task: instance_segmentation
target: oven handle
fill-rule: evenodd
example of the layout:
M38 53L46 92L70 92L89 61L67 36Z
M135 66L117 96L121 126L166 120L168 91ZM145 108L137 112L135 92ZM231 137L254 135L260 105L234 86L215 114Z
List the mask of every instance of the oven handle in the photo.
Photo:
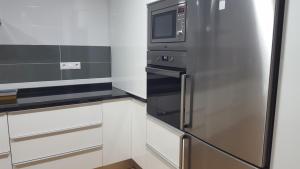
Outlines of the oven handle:
M182 71L178 71L163 69L151 67L146 67L146 72L160 75L172 77L179 78L181 77Z
M186 74L183 74L181 77L181 101L180 118L180 129L183 130L186 128L190 128L192 127L191 120L191 89L191 76Z
M186 94L186 81L188 77L188 75L187 74L183 74L181 77L181 99L180 114L180 129L183 130L185 126L185 112L186 98L185 100Z

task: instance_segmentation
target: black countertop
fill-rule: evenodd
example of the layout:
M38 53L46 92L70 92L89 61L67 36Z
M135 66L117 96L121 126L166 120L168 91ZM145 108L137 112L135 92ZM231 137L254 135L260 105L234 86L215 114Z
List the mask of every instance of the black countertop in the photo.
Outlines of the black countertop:
M18 95L16 103L8 104L0 104L0 113L23 110L41 108L74 104L93 102L107 100L129 97L134 97L126 92L111 86L111 82L107 84L80 85L73 86L53 87L30 89L23 89L18 91Z

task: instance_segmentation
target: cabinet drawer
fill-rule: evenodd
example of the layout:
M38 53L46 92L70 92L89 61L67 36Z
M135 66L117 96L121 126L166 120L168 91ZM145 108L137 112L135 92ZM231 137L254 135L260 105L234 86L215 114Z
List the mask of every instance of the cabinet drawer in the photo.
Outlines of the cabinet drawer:
M0 169L10 169L12 168L11 163L11 159L9 153L8 154L4 153L0 153Z
M148 149L146 149L146 166L142 169L174 169L174 166L172 166L167 162L159 156L157 156L157 154Z
M27 163L19 164L14 164L14 169L94 169L100 167L102 167L102 150L100 149L92 149L90 150L86 149L88 150L77 152L73 152L56 156L51 157L42 159L40 159L37 161L32 161Z
M92 128L87 128L79 129L76 131L68 131L66 132L43 135L38 135L34 137L26 137L19 139L12 139L11 144L12 157L13 164L17 163L24 162L55 155L64 153L80 149L85 149L83 148L102 145L102 130L101 126L92 126Z
M147 146L148 150L150 150L158 156L159 156L168 163L175 168L179 168L180 164L180 156L181 142L181 138L183 135L183 133L176 129L160 121L155 119L152 117L148 116L147 119Z
M9 142L8 129L7 118L6 114L0 114L0 154L3 153L8 152L9 150Z
M76 105L51 108L44 109L30 110L9 113L8 117L10 128L10 135L14 138L25 135L30 135L36 133L44 133L55 130L59 130L67 128L73 128L77 126L83 126L91 124L100 123L102 122L101 104L100 106L98 102L97 105L88 104L84 104Z

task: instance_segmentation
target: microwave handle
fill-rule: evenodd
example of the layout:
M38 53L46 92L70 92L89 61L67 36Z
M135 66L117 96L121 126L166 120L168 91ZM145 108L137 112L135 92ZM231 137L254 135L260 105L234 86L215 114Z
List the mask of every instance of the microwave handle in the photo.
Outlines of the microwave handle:
M165 76L171 77L180 78L182 73L181 71L178 71L163 69L151 67L146 67L146 72L160 75Z

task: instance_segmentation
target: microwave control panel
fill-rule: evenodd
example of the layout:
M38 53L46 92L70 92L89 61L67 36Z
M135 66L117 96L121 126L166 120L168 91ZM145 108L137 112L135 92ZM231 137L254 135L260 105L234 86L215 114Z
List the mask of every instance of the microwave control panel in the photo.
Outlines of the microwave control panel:
M183 4L178 5L177 12L177 21L176 25L177 29L176 35L178 40L184 40L185 38L185 33L186 29L185 31L186 23L186 5L185 3Z

